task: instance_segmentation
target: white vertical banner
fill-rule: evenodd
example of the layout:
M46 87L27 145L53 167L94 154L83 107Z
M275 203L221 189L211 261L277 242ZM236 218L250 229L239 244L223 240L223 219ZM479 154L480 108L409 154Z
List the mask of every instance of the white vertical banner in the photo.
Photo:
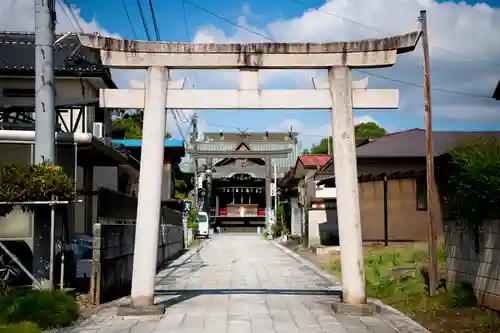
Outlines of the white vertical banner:
M270 192L271 197L275 197L276 195L276 183L271 183L270 186Z

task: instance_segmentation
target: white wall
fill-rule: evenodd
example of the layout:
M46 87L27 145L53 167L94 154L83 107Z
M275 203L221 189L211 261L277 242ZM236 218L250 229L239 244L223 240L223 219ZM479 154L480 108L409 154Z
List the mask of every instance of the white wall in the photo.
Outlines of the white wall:
M336 198L336 188L327 187L321 186L316 186L316 197L319 198Z
M80 103L84 101L88 101L99 97L99 90L97 86L103 83L99 83L98 79L88 79L68 78L56 78L56 104ZM19 98L3 97L3 88L20 89L34 89L34 78L6 77L0 77L0 107L4 106L34 105L34 98ZM89 106L84 108L84 113L81 118L75 132L92 132L93 124L95 120L95 107ZM67 109L60 113L67 127L71 127L71 124L76 124L78 117L78 109ZM104 135L110 132L110 126L111 112L107 113L105 118ZM62 130L67 131L59 118L57 123L61 124ZM34 112L32 116L34 119Z

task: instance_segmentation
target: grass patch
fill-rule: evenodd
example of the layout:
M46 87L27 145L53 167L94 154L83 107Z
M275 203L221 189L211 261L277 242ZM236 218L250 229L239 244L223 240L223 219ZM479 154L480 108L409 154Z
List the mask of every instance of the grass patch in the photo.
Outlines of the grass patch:
M42 332L40 328L35 324L28 322L23 322L25 323L12 324L4 325L0 325L0 333L40 333Z
M26 326L25 322L31 323L43 330L51 328L58 328L71 325L78 317L78 306L75 298L67 294L60 291L39 291L28 289L14 289L0 297L0 325L19 324L20 332L25 332L21 329L23 325ZM27 327L26 332L32 332Z
M364 247L364 261L367 296L379 299L405 313L434 333L448 333L452 332L469 333L500 333L500 316L496 313L477 307L472 286L465 284L457 284L451 287L447 292L441 289L439 295L432 298L428 296L428 286L426 281L428 257L426 244L405 244L386 247L379 245ZM341 277L340 255L336 253L328 255L328 260L323 261L322 266ZM444 244L440 244L438 258L441 278L446 280L446 274L444 266L445 259Z

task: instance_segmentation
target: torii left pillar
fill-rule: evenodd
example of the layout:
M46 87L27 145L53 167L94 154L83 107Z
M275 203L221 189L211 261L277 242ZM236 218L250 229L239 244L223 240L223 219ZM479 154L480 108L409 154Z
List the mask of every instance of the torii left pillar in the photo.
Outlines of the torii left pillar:
M165 105L167 97L167 85L169 74L167 67L152 67L148 68L145 90L145 103L141 153L138 201L135 239L131 296L132 306L136 308L146 308L154 305L154 292L160 217L162 187L164 140L166 128L166 114Z

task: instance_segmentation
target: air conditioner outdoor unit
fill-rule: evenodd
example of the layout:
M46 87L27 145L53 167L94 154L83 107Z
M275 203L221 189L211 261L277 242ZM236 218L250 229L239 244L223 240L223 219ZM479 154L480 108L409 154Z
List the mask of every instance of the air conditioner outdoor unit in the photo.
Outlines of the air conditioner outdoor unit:
M97 137L98 138L103 138L104 134L104 124L100 122L96 122L94 123L93 124L93 133L92 131L93 136Z

